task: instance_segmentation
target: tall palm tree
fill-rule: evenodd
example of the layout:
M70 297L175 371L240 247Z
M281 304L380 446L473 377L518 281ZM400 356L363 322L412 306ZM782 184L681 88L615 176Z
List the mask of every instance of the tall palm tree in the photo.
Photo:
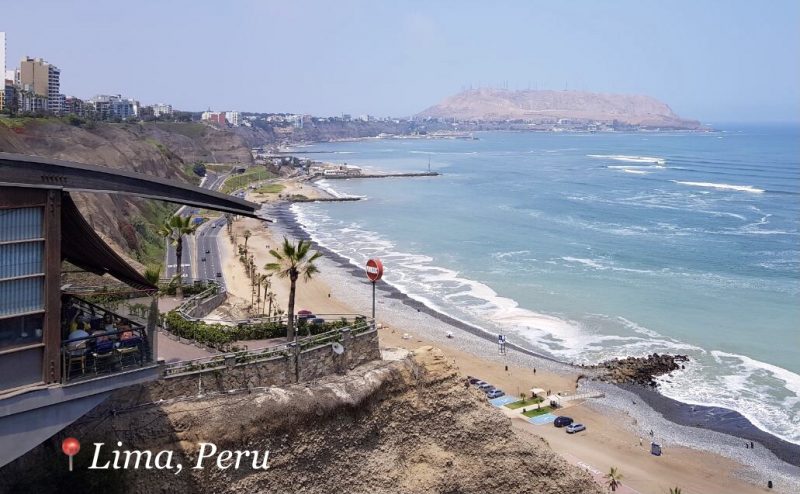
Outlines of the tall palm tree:
M184 217L176 215L166 220L160 228L158 233L167 239L175 246L177 266L176 267L176 274L178 281L176 292L177 298L182 298L182 262L183 240L183 235L193 235L196 231L197 225L193 224L191 216Z
M262 307L262 313L266 305L268 294L271 288L271 274L265 274L262 279L262 281L264 288L264 297Z
M617 487L621 486L621 481L623 476L616 467L611 467L609 473L604 476L607 480L607 484L611 491L615 492Z
M246 252L247 250L247 243L252 234L250 230L246 230L243 232L244 242L244 246Z
M147 326L147 336L150 347L151 357L153 361L157 361L157 326L159 314L158 305L158 292L156 289L151 296L151 305L148 313ZM160 279L160 275L161 269L159 265L145 270L144 276L147 281L156 286L157 286Z
M269 292L265 297L265 302L269 304L268 307L267 316L271 318L273 305L276 304L276 296L274 292Z
M669 488L669 494L681 494L682 492L680 487Z
M305 281L310 280L314 274L319 271L314 262L323 255L319 252L310 252L310 242L301 240L295 245L291 243L285 236L279 251L273 249L269 251L276 261L265 265L265 269L276 273L281 278L290 278L290 288L288 306L287 340L291 341L295 338L294 317L296 283L301 275Z

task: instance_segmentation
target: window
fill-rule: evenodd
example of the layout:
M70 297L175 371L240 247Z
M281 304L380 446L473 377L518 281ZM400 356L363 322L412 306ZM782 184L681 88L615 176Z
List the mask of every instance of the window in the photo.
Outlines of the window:
M43 208L39 207L0 209L0 348L41 341L43 328L44 296L45 280L43 224Z

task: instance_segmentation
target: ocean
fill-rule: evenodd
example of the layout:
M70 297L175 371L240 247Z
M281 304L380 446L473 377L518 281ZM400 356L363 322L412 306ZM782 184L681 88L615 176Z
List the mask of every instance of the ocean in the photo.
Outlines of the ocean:
M800 178L800 126L722 126L710 133L477 133L477 139L382 139L320 144L296 149L313 159L362 166L365 170L381 172L439 171L441 177L323 180L318 184L340 196L363 196L359 202L296 204L291 207L298 221L315 241L361 265L370 257L380 257L385 267L384 279L417 301L492 333L505 334L509 341L569 362L596 363L610 358L662 353L687 354L691 359L685 370L658 379L661 393L682 402L735 409L762 430L800 445Z

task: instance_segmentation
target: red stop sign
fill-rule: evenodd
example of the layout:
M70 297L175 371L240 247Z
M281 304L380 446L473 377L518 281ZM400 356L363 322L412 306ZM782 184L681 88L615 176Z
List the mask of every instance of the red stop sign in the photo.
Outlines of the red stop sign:
M383 272L383 266L380 260L376 258L377 259L368 259L366 266L366 273L371 282L375 282L381 279Z

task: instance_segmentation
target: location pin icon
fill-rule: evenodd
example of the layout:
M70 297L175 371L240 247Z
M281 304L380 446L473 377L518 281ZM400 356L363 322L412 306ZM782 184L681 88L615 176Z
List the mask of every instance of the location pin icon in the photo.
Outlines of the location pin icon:
M64 439L62 443L62 449L63 453L69 457L69 471L72 471L73 467L73 456L79 452L80 448L80 443L75 437L69 437Z

